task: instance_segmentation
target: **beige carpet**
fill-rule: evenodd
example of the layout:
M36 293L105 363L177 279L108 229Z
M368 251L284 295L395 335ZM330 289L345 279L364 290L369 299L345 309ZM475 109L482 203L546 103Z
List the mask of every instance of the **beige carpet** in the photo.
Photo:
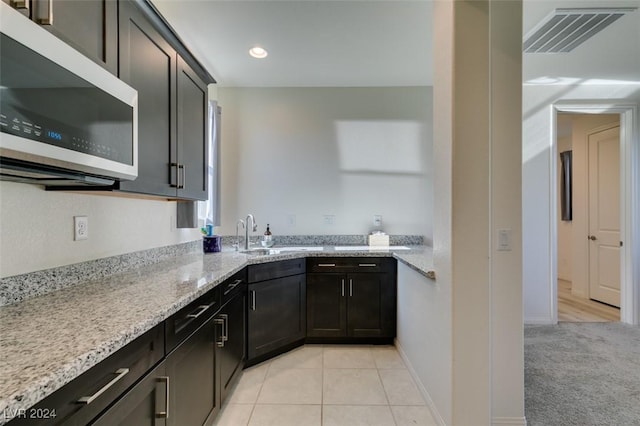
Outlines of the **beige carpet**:
M554 326L525 326L525 413L528 426L601 425L613 425L617 426L640 425L640 328L619 323L562 323Z

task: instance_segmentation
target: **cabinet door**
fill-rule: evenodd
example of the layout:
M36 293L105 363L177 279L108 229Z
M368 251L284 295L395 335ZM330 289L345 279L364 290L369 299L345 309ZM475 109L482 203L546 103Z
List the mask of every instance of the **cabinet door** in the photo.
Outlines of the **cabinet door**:
M116 76L118 60L117 55L118 43L117 0L36 0L32 1L33 8L32 19L91 59L104 67Z
M392 274L386 273L354 273L347 274L348 310L347 316L348 330L348 337L395 337L396 302L395 297L395 283Z
M170 415L167 420L168 426L202 425L218 412L216 397L215 374L215 332L214 321L212 317L172 352L168 356L165 361L168 375L170 379Z
M217 355L218 375L220 383L221 406L226 399L235 383L235 381L243 367L245 358L245 338L246 298L244 293L239 293L230 301L225 306L217 317L223 320L224 334L227 338L223 343L224 347L218 347Z
M132 388L104 413L90 424L97 426L112 426L116 425L127 426L131 425L142 426L165 426L168 406L167 394L170 384L167 378L164 363L161 363Z
M346 275L342 274L320 273L311 273L307 275L307 337L343 337L347 335Z
M176 196L177 178L177 168L171 165L177 163L175 140L176 88L176 52L160 35L132 2L122 1L119 8L119 77L138 91L138 176L136 180L120 182L119 190L163 196Z
M207 87L183 59L178 56L177 83L177 131L178 165L180 176L180 180L178 188L178 197L186 199L207 200L207 170L208 146L207 131L208 127L207 112Z
M306 296L305 275L298 275L256 283L249 285L248 337L247 356L249 360L276 350L305 337L306 309Z

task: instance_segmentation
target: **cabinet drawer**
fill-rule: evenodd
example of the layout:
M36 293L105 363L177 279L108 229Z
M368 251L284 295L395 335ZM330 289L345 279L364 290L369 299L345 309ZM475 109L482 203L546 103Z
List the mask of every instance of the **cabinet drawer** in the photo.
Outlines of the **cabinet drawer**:
M396 259L388 257L364 257L360 258L342 257L323 257L319 258L307 258L307 270L310 272L332 272L336 273L359 272L394 272L396 267Z
M138 380L150 369L164 357L163 332L163 324L160 324L87 371L27 411L42 412L50 412L55 409L55 418L47 419L35 419L15 418L10 425L48 425L83 426L87 424Z
M301 258L297 259L248 266L248 282L251 283L268 280L305 273L305 258Z
M195 331L221 307L220 298L220 286L216 287L185 307L165 321L165 350L167 354Z
M227 301L231 300L237 293L243 291L246 287L246 267L225 281L220 285L221 301L221 306L225 305Z

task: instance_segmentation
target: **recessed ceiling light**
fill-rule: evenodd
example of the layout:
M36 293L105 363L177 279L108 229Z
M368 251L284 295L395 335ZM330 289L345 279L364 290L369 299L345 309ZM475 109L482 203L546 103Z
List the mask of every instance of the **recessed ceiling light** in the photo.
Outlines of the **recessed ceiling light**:
M264 48L258 46L254 46L249 50L249 54L253 57L255 58L262 59L267 57L268 53Z

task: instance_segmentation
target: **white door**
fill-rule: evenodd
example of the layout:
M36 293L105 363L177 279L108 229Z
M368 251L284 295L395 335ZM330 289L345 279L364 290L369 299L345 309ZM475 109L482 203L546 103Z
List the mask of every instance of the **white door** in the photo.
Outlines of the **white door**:
M620 145L619 126L617 126L588 136L589 151L589 280L590 298L615 306L620 307Z

